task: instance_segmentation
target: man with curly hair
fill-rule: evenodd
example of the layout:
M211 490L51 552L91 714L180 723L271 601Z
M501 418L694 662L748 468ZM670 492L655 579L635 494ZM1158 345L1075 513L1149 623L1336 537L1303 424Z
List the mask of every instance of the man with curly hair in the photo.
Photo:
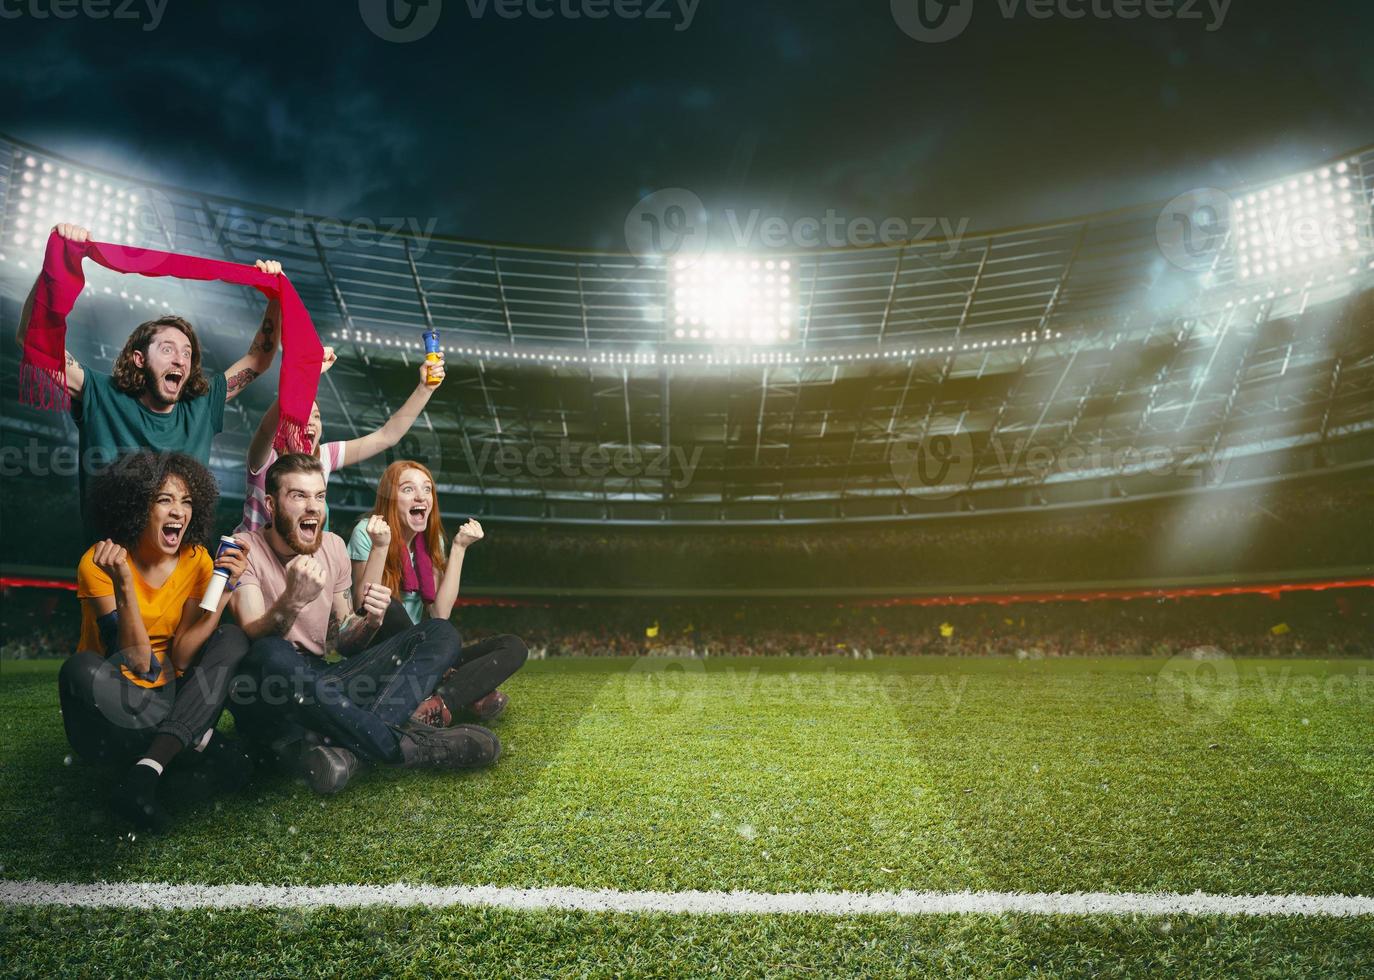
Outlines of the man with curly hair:
M66 350L66 383L79 433L79 491L88 530L94 527L95 519L88 506L88 469L100 469L120 454L144 448L160 451L180 451L208 465L212 439L222 430L225 406L271 366L280 341L281 309L273 299L246 354L221 374L203 372L201 343L189 321L177 315L164 315L139 325L127 339L108 376L83 365ZM21 314L17 337L22 347L27 333L38 284L34 285ZM83 243L91 237L87 228L61 223L53 231L67 239ZM257 260L256 267L269 274L281 273L280 262ZM326 349L325 364L333 360L332 351Z
M211 612L198 606L216 568L225 572L232 586L243 572L250 550L246 542L215 560L201 543L212 536L218 488L208 469L185 454L142 452L125 456L95 482L103 539L90 547L80 560L76 576L83 618L77 649L59 671L59 693L68 741L81 759L96 763L132 765L113 796L115 811L141 828L160 828L167 819L157 800L159 778L174 759L200 781L226 790L239 787L252 769L241 748L214 732L233 674L249 647L241 628L220 622L230 597L227 592Z

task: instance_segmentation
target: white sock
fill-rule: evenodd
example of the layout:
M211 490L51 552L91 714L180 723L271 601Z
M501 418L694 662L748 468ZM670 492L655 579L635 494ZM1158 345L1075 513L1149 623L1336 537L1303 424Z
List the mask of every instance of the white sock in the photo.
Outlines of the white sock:
M144 758L137 761L136 765L142 765L147 766L154 770L157 775L161 776L164 770L162 765L158 762L150 758Z

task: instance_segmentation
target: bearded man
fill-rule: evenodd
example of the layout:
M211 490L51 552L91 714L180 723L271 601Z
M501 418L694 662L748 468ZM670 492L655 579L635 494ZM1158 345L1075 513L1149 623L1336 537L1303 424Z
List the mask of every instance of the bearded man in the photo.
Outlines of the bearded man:
M387 586L365 583L362 597L353 596L350 560L342 538L324 529L326 484L319 458L297 452L279 457L267 470L265 485L268 526L239 534L249 544L248 561L232 600L233 613L252 643L229 703L238 730L257 745L260 758L296 769L321 794L341 791L362 760L391 766L469 769L493 764L500 755L500 742L491 731L476 725L430 726L413 717L447 673L458 665L462 647L458 631L448 620L429 619L381 642L374 641L391 601ZM463 691L454 696L471 700L485 692ZM336 653L343 658L331 664L326 659Z

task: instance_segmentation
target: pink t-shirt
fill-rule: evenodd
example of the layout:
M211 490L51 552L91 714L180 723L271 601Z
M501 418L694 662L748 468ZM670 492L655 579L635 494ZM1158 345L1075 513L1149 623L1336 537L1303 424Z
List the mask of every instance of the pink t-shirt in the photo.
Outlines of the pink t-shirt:
M275 449L270 449L266 462L258 471L247 468L243 514L240 525L235 529L235 534L259 530L267 526L269 519L265 501L266 495L265 485L267 469L279 458ZM345 465L345 442L338 441L322 444L317 448L316 456L320 459L326 484L332 472Z
M326 653L325 646L334 595L351 589L351 567L344 540L332 532L324 532L321 546L313 555L324 564L327 572L326 587L298 615L284 637L302 652L322 656ZM250 549L247 563L238 587L255 586L261 591L265 606L269 609L284 592L286 587L286 568L261 531L235 532L246 538Z

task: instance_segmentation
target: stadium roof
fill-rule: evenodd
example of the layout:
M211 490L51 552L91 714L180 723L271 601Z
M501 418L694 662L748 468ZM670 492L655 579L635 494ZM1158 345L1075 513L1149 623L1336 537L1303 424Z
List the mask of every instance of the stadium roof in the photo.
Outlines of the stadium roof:
M1197 487L1233 459L1232 479L1274 476L1302 448L1306 465L1364 461L1365 448L1338 449L1374 422L1374 358L1367 293L1374 278L1370 216L1374 147L1358 150L1284 179L1229 191L1202 189L1169 201L1030 227L866 247L643 255L546 249L414 234L415 221L360 222L307 216L97 170L12 139L0 138L0 282L8 305L21 301L36 270L41 238L56 220L83 220L101 237L241 262L279 257L340 360L320 388L329 437L366 431L391 414L413 384L422 328L438 328L450 363L449 380L401 451L430 462L452 507L492 516L599 521L832 519L944 513L961 506L1012 506ZM172 308L201 324L212 366L236 358L256 327L261 299L253 292L215 285L125 279L95 269L72 343L82 360L107 365L136 320ZM771 263L790 308L782 324L752 336L721 324L713 340L682 314L680 274L696 272L695 295L719 316L735 277L764 276ZM227 491L239 487L232 473L271 391L254 388L236 403L215 456ZM6 431L70 437L38 414L6 410ZM375 465L343 478L341 491L370 500Z

